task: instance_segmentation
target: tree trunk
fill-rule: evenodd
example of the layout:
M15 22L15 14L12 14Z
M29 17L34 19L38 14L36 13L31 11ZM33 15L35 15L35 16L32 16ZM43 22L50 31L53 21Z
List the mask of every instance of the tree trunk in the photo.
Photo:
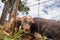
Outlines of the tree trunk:
M6 18L8 13L7 12L8 8L9 10L10 5L8 1L6 1L4 7L2 15L0 20L0 24L4 24Z
M16 15L18 10L19 0L15 0L15 5L14 3L13 9L11 15L12 13L13 14L13 18L14 18L12 26L12 35L13 35L15 31L15 27L14 27L16 19ZM12 15L11 16L12 19Z
M12 8L11 8L13 5L15 1L15 0L7 0L6 2L5 0L2 0L2 2L4 2L6 4L4 6L3 12L0 20L0 24L4 24L6 18L7 17L9 11L10 12L9 14L11 13L12 10ZM4 1L5 1L5 2ZM11 9L11 10L10 10ZM11 15L10 16L11 16Z
M13 5L15 2L15 0L9 0L11 5L12 6L10 11L9 12L9 22L11 19L11 13L13 9Z

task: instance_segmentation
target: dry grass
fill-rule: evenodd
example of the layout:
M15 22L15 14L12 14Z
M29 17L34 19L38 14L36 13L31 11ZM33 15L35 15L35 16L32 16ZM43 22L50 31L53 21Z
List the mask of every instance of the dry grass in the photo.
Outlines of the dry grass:
M21 34L23 31L21 30L20 29L18 33L14 33L14 38L11 36L9 32L5 32L8 31L9 31L11 24L12 23L7 23L9 22L5 23L2 27L2 25L0 25L0 39L3 39L4 40L8 38L8 40L16 40L16 38L18 38ZM44 36L45 39L43 39L42 35L38 33L36 33L34 34L35 38L34 40L45 40L46 38ZM29 35L25 35L25 37L23 37L23 40L30 40L31 38L31 36ZM19 39L20 39L20 38L19 37Z

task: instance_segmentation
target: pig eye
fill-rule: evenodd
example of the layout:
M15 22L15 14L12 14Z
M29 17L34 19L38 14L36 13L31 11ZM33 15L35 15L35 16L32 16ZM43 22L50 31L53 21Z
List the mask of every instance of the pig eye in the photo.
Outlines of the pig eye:
M27 23L27 21L23 21L26 23Z
M27 21L24 21L24 24L29 24L30 26L31 23Z
M26 23L27 23L27 21L23 21Z
M23 22L26 24L28 24L28 22L26 21Z

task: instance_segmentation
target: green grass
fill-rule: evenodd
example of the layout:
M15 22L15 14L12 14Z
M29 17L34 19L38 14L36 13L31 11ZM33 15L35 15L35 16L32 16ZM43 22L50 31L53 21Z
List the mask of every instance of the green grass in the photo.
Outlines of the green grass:
M19 32L16 33L15 31L14 36L8 35L10 36L7 36L3 34L3 29L1 25L0 27L0 40L2 39L3 40L17 40L17 38L18 38L23 34L23 30L20 29ZM43 37L44 39L45 40L48 38L46 36ZM12 33L7 33L10 34Z
M16 40L16 38L17 38L22 34L23 30L21 30L17 33L14 33L14 36L10 36L12 35L8 36L4 35L1 29L0 31L0 39L5 40ZM10 34L10 33L9 32L9 34Z
M22 34L23 30L18 30L20 31L16 33L15 31L14 36L12 36L11 33L7 33L10 34L9 36L5 35L3 32L4 28L3 30L3 26L0 25L0 40L16 40L16 38L17 38Z

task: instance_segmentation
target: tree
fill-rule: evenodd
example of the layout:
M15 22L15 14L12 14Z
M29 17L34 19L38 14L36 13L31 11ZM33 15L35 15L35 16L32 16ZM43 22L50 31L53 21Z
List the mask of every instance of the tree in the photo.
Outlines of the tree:
M0 22L2 25L5 20L5 18L7 15L6 11L7 13L6 9L7 11L9 7L9 4L6 0L4 7L2 15L0 21Z
M21 2L21 0L19 0L18 11L23 12L28 12L29 11L29 7L27 7L24 3L26 2ZM9 14L9 21L11 18L11 11Z
M16 19L17 13L18 10L23 11L24 10L26 13L29 9L29 8L24 6L21 1L22 0L15 0L15 2L13 6L13 8L11 14L14 14L9 17L13 18L11 17L13 16L14 21L13 19L12 29L12 33L13 35L15 31L15 27L14 27ZM22 6L22 10L21 8ZM19 8L20 8L20 9L19 10ZM25 9L23 9L23 8L24 8ZM27 9L28 9L28 10L27 11Z
M14 21L13 19L12 30L12 35L13 35L15 31L15 27L14 27L16 19L16 15L18 10L19 0L15 0L15 2L13 6L13 9L11 13L12 14L14 15L12 15L11 15L11 19L12 17L13 16L13 17Z
M0 24L4 24L6 17L8 14L9 11L9 21L11 18L11 13L14 7L13 6L15 2L15 0L9 0L5 1L7 0L1 0L5 3L2 15L0 20ZM18 10L21 12L25 12L29 11L29 7L25 6L26 5L22 3L21 0L19 0ZM10 11L10 9L11 9L11 10Z
M22 3L21 0L19 1L19 5L18 9L19 11L25 13L23 12L28 12L30 10L28 6L24 4L26 3L23 1Z
M12 5L13 2L10 2L13 0L9 0L5 1L7 0L2 0L3 3L4 1L5 6L4 4L4 8L2 14L0 21L0 24L4 24L5 20L9 10Z

